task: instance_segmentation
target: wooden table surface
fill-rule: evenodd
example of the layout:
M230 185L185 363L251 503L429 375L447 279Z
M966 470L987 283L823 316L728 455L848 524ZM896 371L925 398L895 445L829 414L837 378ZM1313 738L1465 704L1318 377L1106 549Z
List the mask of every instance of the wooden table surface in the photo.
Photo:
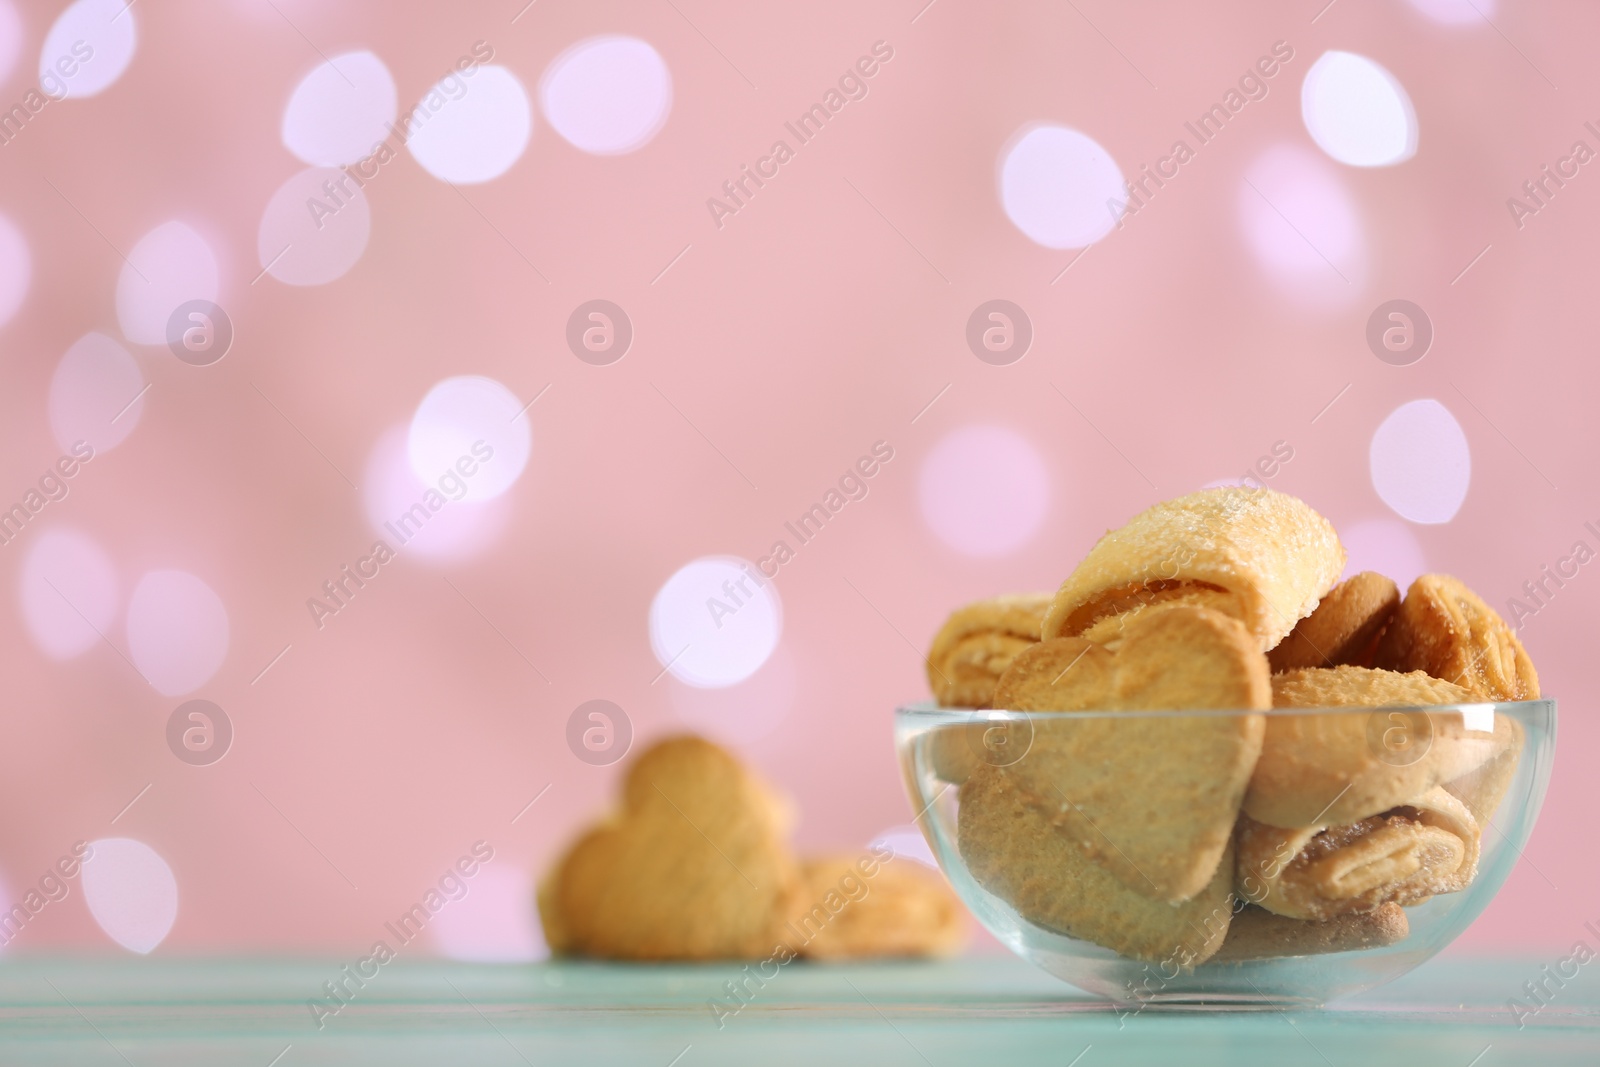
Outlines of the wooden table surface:
M650 967L576 963L490 965L398 960L379 970L338 1013L317 1018L307 1005L346 961L11 958L0 965L0 1065L305 1067L327 1064L413 1065L630 1064L678 1067L724 1064L1076 1065L1132 1064L1500 1067L1600 1064L1600 981L1585 968L1520 1028L1506 1002L1550 960L1440 959L1384 989L1317 1011L1202 1012L1147 1009L1131 1016L1099 1003L1015 959L986 956L933 964L784 967L740 1012L718 1019L708 1004L740 970L730 965Z

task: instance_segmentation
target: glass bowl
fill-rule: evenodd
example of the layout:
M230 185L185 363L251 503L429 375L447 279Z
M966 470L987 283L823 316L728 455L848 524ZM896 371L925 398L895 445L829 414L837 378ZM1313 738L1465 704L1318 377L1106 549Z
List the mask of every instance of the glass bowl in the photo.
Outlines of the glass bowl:
M1126 1006L1314 1006L1394 980L1433 956L1474 922L1521 857L1548 787L1556 723L1554 700L1426 707L1279 709L1269 711L1027 712L907 706L896 711L896 745L916 820L957 893L982 923L1014 952L1060 979ZM1194 933L1148 936L1124 956L1087 938L1117 943L1128 930L1168 929L1173 895L1155 892L1163 869L1182 869L1191 849L1173 846L1171 830L1224 822L1257 758L1246 742L1229 776L1214 742L1236 735L1266 737L1261 763L1293 750L1296 761L1275 783L1341 804L1348 822L1302 815L1301 826L1334 825L1297 853L1291 832L1255 827L1280 838L1275 859L1261 860L1260 838L1248 838L1242 817L1231 834L1212 826L1213 848L1226 847L1199 899L1223 904L1184 920ZM1438 786L1458 799L1479 836L1475 878L1461 862L1458 889L1391 899L1378 911L1368 905L1403 880L1412 846L1334 879L1313 864L1347 842L1361 845L1359 830L1398 816L1396 834L1426 834L1427 815L1402 804L1380 813L1362 810L1357 796L1381 797L1396 782ZM1377 898L1318 899L1316 906L1346 910L1336 927L1271 916L1309 885L1336 897L1375 877ZM1434 809L1454 803L1427 792ZM1244 807L1262 811L1252 788ZM1207 778L1225 783L1204 796ZM1284 737L1298 738L1299 748L1284 749ZM1204 769L1183 752L1203 753ZM1454 821L1460 840L1472 834Z

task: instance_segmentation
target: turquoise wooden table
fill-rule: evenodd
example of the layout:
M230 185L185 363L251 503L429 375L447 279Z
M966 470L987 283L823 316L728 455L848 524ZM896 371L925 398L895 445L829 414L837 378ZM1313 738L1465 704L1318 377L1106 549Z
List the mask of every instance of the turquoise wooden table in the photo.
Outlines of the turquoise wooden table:
M17 959L0 963L0 1065L306 1067L331 1064L420 1065L632 1064L653 1067L842 1063L928 1065L1041 1063L1067 1067L1131 1064L1193 1065L1294 1064L1490 1067L1600 1064L1600 981L1585 968L1519 1029L1506 1002L1540 974L1544 961L1437 961L1385 989L1324 1011L1204 1013L1152 1009L1129 1015L1090 1000L1018 960L984 957L937 964L786 967L735 1014L714 1013L709 1005L741 971L730 965L643 967L564 963L524 966L395 961L377 972L335 1013L313 1012L306 1002L327 999L323 984L343 977L340 962Z

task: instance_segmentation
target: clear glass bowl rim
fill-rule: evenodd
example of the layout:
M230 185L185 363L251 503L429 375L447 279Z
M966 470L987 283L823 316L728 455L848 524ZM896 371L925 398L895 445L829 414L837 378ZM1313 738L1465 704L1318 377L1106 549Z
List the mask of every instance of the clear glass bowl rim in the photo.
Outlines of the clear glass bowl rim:
M1087 718L1171 718L1258 715L1273 717L1344 714L1370 716L1375 710L1441 714L1492 711L1523 719L1556 714L1556 698L1510 702L1487 701L1451 704L1410 704L1352 705L1264 709L1217 709L1127 710L1089 709L1078 711L1026 711L1013 709L942 707L930 700L898 706L895 711L896 719L908 725L958 725L981 721L988 722L1053 720L1079 720Z

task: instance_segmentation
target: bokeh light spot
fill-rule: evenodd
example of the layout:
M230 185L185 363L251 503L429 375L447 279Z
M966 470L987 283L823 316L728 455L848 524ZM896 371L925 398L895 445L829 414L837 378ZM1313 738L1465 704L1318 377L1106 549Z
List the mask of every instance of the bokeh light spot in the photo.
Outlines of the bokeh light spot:
M1369 458L1372 483L1380 498L1401 517L1419 524L1442 524L1451 520L1464 502L1471 479L1470 449L1463 429L1448 409L1436 399L1424 398L1401 405L1384 420L1371 439Z
M189 573L174 569L148 572L134 588L129 601L126 623L129 655L140 673L164 696L178 696L194 691L211 679L226 658L229 645L229 616L221 599L203 580Z
M1296 145L1281 144L1267 150L1250 165L1237 193L1241 220L1247 242L1273 283L1304 302L1329 305L1350 303L1360 295L1366 274L1365 241L1356 205L1336 171L1320 156Z
M148 233L134 246L120 272L116 292L117 315L124 335L132 343L147 345L167 344L167 323L178 306L190 300L215 301L218 290L218 265L211 248L199 234L182 222L168 221Z
M366 514L374 533L394 550L407 557L418 557L429 561L454 562L475 556L497 542L507 526L508 500L504 496L484 502L452 498L468 480L462 477L444 478L446 484L440 486L441 473L425 483L413 470L408 453L409 425L397 424L380 435L369 454L362 483ZM426 507L430 488L451 501L434 512ZM428 514L413 510L420 504Z
M39 90L56 100L92 97L114 84L128 67L137 48L136 15L126 0L76 0L59 15L45 36L39 64Z
M1042 458L1032 444L1010 428L980 424L953 430L937 443L923 461L919 481L920 510L927 525L942 542L962 554L981 557L1000 556L1019 549L1037 534L1047 513L1051 494L1050 475Z
M461 376L442 380L428 392L412 417L408 433L407 450L413 474L431 486L453 468L464 475L463 458L474 472L465 478L468 487L461 499L470 502L488 501L506 492L521 476L531 453L531 426L521 401L502 383L482 376Z
M138 424L144 403L145 378L133 357L116 341L100 333L88 333L74 343L62 357L52 377L49 395L49 418L54 437L63 452L72 453L75 445L86 443L97 453L115 448Z
M40 649L52 659L65 660L81 654L98 643L113 623L118 604L118 577L111 559L96 541L83 532L69 527L57 527L37 533L21 568L19 593L24 624Z
M1051 249L1080 249L1101 239L1117 225L1126 196L1123 174L1109 153L1097 141L1074 129L1053 125L1037 125L1016 136L1003 154L1000 167L1000 197L1006 215L1030 240Z
M679 569L661 586L652 602L649 614L649 632L653 652L663 668L688 685L706 688L730 687L752 676L766 662L777 646L782 632L782 607L776 590L751 563L737 557L717 556L697 558Z
M1313 140L1333 159L1354 166L1370 167L1394 165L1412 157L1417 149L1418 127L1416 112L1402 84L1386 69L1368 57L1332 49L1321 56L1306 73L1301 90L1302 118Z
M487 65L477 67L468 78L448 78L435 85L406 119L408 132L407 148L422 167L436 178L458 184L489 182L508 171L525 152L532 131L531 106L524 85L506 67Z
M663 126L672 105L673 90L671 74L661 56L649 43L631 36L600 36L575 43L551 62L540 83L540 99L544 116L558 134L582 151L602 156L629 153L647 144Z
M331 57L306 75L294 90L285 109L282 124L282 142L299 160L314 166L349 165L370 155L389 134L397 113L397 91L393 78L383 61L371 51L354 51Z
M295 174L280 186L266 206L258 232L258 256L261 267L284 284L308 286L326 284L346 274L363 255L370 233L371 220L369 204L363 192L345 172L337 168L313 167Z
M81 876L85 901L94 920L111 939L126 949L141 954L148 954L164 940L176 920L178 903L177 881L169 865L152 847L129 838L109 838L92 841L82 863Z

